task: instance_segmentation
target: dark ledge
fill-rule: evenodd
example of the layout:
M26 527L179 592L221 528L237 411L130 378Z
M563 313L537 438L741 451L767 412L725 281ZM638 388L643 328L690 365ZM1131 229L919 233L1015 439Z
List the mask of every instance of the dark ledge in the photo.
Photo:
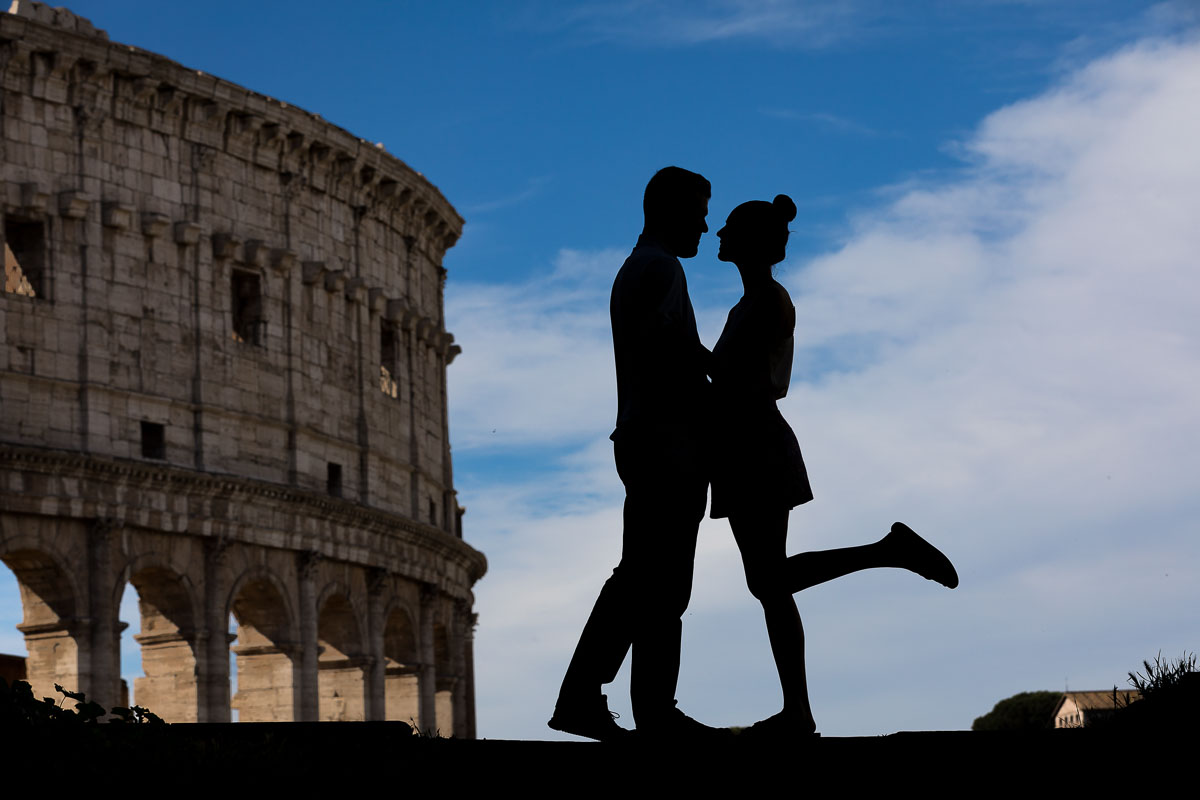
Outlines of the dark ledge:
M1189 732L1057 730L1034 733L906 732L874 737L825 737L807 742L731 740L720 744L675 742L610 745L588 742L441 739L416 736L404 723L243 723L239 724L103 725L31 730L21 737L3 736L6 763L53 774L69 764L73 774L184 780L217 787L263 781L310 785L340 785L353 795L380 781L399 796L418 788L457 798L464 791L495 791L589 797L609 793L639 798L648 788L656 792L731 792L858 797L863 790L900 792L899 796L992 796L998 791L1041 797L1069 785L1072 797L1082 789L1111 791L1115 787L1165 788L1177 777L1194 786L1192 759L1197 737Z

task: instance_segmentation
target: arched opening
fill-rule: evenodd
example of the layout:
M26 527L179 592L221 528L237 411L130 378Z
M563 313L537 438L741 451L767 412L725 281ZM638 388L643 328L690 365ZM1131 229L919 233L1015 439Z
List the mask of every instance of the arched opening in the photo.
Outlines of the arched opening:
M343 595L332 595L322 606L318 619L318 689L319 701L318 718L322 721L360 721L365 719L365 683L363 667L365 662L359 626L352 607Z
M33 550L16 550L0 557L15 576L23 619L15 627L23 637L25 650L24 679L30 683L36 697L60 697L54 688L56 682L67 688L78 688L81 684L79 649L75 636L76 618L76 604L70 579L47 554Z
M126 582L121 585L121 596L118 601L118 610L116 628L118 655L119 694L117 704L127 708L139 702L134 695L134 688L140 680L145 677L140 649L133 632L139 629L133 624L140 619L137 591ZM158 715L158 709L143 705Z
M0 567L0 677L10 684L15 680L26 680L26 645L23 637L17 628L22 622L22 605L19 584L15 574L7 567Z
M385 719L417 723L420 719L419 659L415 628L408 613L400 608L394 608L387 618L384 631L385 683Z
M233 704L233 698L237 695L238 687L237 657L234 648L230 647L228 655L229 664L230 722L240 722L239 710ZM227 638L230 645L237 640L238 627L236 619L231 611L227 616Z
M231 605L232 614L236 622L236 643L232 648L235 664L231 672L236 678L236 690L231 697L231 709L239 721L256 722L272 722L291 721L295 720L295 672L294 661L295 645L291 630L290 617L282 595L268 579L259 578L247 582L239 589Z
M142 675L133 677L133 702L150 710L167 722L194 722L198 720L199 694L193 601L182 580L177 574L159 566L136 571L129 580L137 592L137 614L140 621L140 631L132 637L140 649Z
M444 625L435 623L433 633L436 681L435 705L438 733L444 737L454 736L454 692L457 681L457 676L451 653L449 635Z

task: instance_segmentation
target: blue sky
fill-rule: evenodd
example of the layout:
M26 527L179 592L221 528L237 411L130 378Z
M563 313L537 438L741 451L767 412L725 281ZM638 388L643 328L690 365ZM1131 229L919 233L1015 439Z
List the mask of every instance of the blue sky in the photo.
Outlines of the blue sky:
M611 279L640 230L640 192L655 168L678 163L712 180L711 229L739 202L789 193L801 209L780 275L798 307L797 360L784 410L803 446L818 500L793 512L789 551L864 543L901 518L944 548L958 564L963 585L952 593L902 573L860 575L801 594L815 715L826 736L962 727L1017 690L1110 687L1147 657L1196 649L1200 640L1200 538L1196 529L1200 328L1194 320L1200 240L1200 13L1193 2L797 2L790 0L699 0L695 2L243 3L234 15L211 4L102 1L69 4L117 41L134 44L312 111L393 153L431 179L468 221L461 242L447 254L447 324L465 350L450 368L451 434L467 539L489 556L490 572L477 587L478 714L483 737L544 737L559 679L593 599L618 556L621 493L607 440L616 408L606 304ZM728 527L703 525L678 698L685 711L712 724L744 724L777 711L780 696L759 611L745 589ZM741 288L710 235L686 267L704 341L711 345ZM608 694L628 720L626 676ZM0 587L3 607L18 605L15 588Z

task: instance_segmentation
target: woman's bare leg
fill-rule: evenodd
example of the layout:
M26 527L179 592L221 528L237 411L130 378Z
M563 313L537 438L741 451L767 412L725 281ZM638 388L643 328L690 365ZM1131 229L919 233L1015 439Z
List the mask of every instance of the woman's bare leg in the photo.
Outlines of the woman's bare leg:
M816 729L808 696L804 654L804 637L801 619L785 579L787 570L786 545L788 510L730 516L731 528L742 555L748 586L763 607L768 634L784 697L784 713L789 731L798 734L809 734Z
M801 553L787 558L786 583L792 593L862 570L881 567L904 568L953 589L958 583L958 575L947 557L905 525L897 521L886 536L877 542L861 546Z

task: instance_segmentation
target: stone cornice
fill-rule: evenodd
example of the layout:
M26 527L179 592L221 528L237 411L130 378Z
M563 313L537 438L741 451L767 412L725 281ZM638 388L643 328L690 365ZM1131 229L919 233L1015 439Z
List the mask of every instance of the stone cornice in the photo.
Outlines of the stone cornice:
M243 149L254 139L261 145L312 154L313 162L342 175L330 174L330 181L341 185L340 195L353 204L368 203L382 219L412 232L434 261L461 236L463 219L435 186L399 158L308 111L194 69L190 69L162 55L114 42L84 19L37 3L27 4L35 9L28 13L0 13L0 41L7 53L5 71L43 69L30 64L35 53L52 65L52 77L65 82L83 82L100 92L91 102L104 106L111 98L181 114L191 132L188 138L205 145L222 146L232 156L244 158ZM118 79L129 87L127 96L118 91Z
M229 529L231 538L271 546L271 542L255 540L255 534L241 535L237 531L251 530L268 539L270 534L285 534L289 539L288 549L310 549L332 559L397 570L393 560L400 551L415 550L432 556L425 565L412 564L412 578L446 584L431 573L439 570L435 565L447 563L461 570L466 584L455 588L465 592L486 572L487 562L483 554L448 533L397 514L365 506L352 501L282 485L235 476L202 472L147 462L0 444L0 470L36 473L77 482L78 495L63 498L54 512L84 519L94 518L102 506L106 516L121 511L128 517L114 522L138 526L138 515L151 515L164 522L166 517L185 517L177 532L206 536L215 522ZM82 491L86 485L135 487L138 493L159 492L169 501L185 497L202 501L217 499L233 505L245 501L248 512L244 519L234 512L220 519L200 512L189 502L185 511L163 510L95 499L106 494ZM353 542L335 542L316 534L308 524L304 530L264 530L264 509L281 514L284 518L298 516L322 526L355 532L360 540ZM0 510L18 513L50 513L46 503L58 495L27 492L15 494L0 493Z

